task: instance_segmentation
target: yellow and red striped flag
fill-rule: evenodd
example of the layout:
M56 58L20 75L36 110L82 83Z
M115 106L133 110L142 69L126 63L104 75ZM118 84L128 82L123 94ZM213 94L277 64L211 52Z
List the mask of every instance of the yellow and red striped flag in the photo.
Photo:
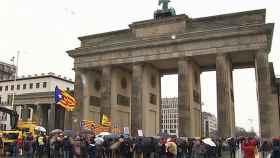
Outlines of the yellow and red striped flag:
M101 125L108 127L111 127L112 125L111 121L110 120L108 116L107 118L107 116L103 114L102 117Z

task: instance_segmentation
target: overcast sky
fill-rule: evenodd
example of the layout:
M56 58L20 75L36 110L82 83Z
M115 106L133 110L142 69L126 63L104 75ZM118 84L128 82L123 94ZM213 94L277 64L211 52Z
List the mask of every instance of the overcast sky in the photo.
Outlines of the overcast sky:
M73 49L79 46L79 41L76 37L97 33L105 32L127 28L129 24L136 21L145 20L153 18L153 13L158 7L158 0L123 0L119 1L105 0L0 0L0 60L8 63L12 56L15 56L17 51L20 51L19 64L19 75L53 72L69 77L73 78L74 74L72 70L73 64L73 60L64 51ZM280 56L278 51L280 50L280 26L279 5L276 0L257 1L255 0L213 0L209 1L201 0L174 0L169 4L176 9L177 14L186 14L193 18L244 11L267 8L267 22L271 23L275 23L274 37L272 45L272 50L269 57L270 61L273 61L276 73L280 73ZM248 130L251 126L248 119L253 119L254 128L258 130L258 118L254 69L234 70L234 88L235 98L236 120L237 125L244 127ZM202 73L201 79L202 89L202 100L204 103L203 109L216 114L216 79L215 72ZM163 96L177 96L177 76L169 76L163 78L162 84Z

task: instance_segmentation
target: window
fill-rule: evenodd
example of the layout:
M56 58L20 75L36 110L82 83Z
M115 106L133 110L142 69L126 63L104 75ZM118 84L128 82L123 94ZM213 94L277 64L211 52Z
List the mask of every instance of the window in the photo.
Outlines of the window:
M8 96L8 100L7 101L8 105L11 105L12 104L13 96L14 95L10 94Z
M0 86L0 90L1 92L3 87L1 86Z
M11 85L11 89L13 92L14 88L14 85Z
M127 82L126 78L122 78L121 81L121 87L124 89L128 88L127 87Z
M40 83L36 83L36 88L39 88L40 87Z
M126 106L130 106L130 98L129 97L118 94L117 97L117 104L120 105Z
M154 94L150 93L149 103L150 102L152 104L156 105L157 103L156 99L157 101L157 96Z
M30 83L29 86L30 89L34 88L33 87L33 83Z
M90 105L92 105L98 107L100 106L100 98L99 98L95 96L90 96L89 100L90 99L89 103L90 101Z
M23 120L27 119L30 119L31 115L31 109L29 108L22 108L21 111L21 119L25 119Z
M43 88L46 88L47 86L47 82L43 82Z
M101 81L100 80L96 80L94 84L96 91L99 91L101 87Z
M26 89L26 84L23 84L23 89Z
M8 91L8 86L5 86L5 91Z
M17 90L20 90L20 85L17 85Z

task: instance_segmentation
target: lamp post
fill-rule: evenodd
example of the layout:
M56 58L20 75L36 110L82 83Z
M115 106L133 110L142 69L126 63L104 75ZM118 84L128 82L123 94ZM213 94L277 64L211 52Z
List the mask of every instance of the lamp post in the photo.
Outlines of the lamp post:
M250 128L250 132L254 132L253 121L252 117L251 119L250 117L248 120L251 127Z
M201 102L201 106L200 109L201 107L200 112L200 126L201 130L200 128L201 137L203 137L205 135L204 131L205 123L204 125L203 111L202 107L206 105L205 104L202 100Z
M12 58L14 66L15 65L15 69L14 84L14 88L12 96L12 101L11 105L14 111L15 109L16 111L16 107L14 106L15 94L16 87L16 83L18 72L18 63L19 55L20 51L17 51L16 65L14 63L14 57Z

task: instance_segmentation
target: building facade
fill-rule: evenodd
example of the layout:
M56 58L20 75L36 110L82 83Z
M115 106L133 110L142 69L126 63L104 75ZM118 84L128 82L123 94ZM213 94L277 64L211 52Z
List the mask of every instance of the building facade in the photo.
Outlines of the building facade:
M212 114L207 112L203 112L202 115L202 121L203 137L215 137L217 133L217 120L216 116Z
M161 101L161 131L162 133L166 133L170 135L174 135L178 136L178 98L176 97L172 98L162 98ZM201 122L202 130L201 132L203 137L212 137L216 136L217 132L217 120L216 116L212 114L207 112L203 112L202 115L202 120Z
M4 80L0 81L0 90L1 106L4 106L8 108L13 109L12 104L13 97L13 93L15 94L14 103L16 110L19 115L19 120L32 121L45 127L51 126L55 129L55 120L52 121L52 124L50 121L55 118L57 111L63 111L63 109L60 109L55 105L54 94L55 87L57 86L62 89L72 91L74 88L74 82L68 78L57 75L53 73L47 73L49 74L31 75L18 77L16 81L12 80ZM10 129L9 120L10 118L6 114L0 113L0 128L1 126L5 129ZM58 120L64 120L64 118L59 118Z
M5 80L14 79L15 75L16 67L13 65L6 63L0 61L0 80Z
M177 97L175 98L162 98L161 103L161 131L162 133L166 133L170 135L174 135L178 136L178 99Z

